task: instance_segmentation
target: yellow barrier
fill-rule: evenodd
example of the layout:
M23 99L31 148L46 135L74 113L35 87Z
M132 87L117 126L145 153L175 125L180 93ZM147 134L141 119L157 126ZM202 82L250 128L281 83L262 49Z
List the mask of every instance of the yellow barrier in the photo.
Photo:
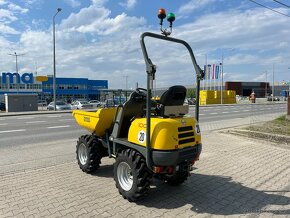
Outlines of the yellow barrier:
M199 100L200 105L216 104L220 104L221 102L221 91L209 90L204 90L200 91L200 102ZM223 104L236 104L236 92L233 90L224 90L223 93Z

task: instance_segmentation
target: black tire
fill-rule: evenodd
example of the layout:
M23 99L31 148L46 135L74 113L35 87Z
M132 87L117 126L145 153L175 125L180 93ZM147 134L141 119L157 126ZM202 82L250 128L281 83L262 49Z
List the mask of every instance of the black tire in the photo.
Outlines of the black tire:
M165 176L165 180L167 183L168 184L172 186L177 186L182 184L182 183L186 181L189 176L189 171L178 171L176 172L172 175L167 175Z
M98 169L101 162L101 158L105 156L107 156L107 151L101 144L98 140L96 136L92 135L84 135L79 138L79 139L76 146L76 155L78 163L79 166L82 171L87 173L91 173L97 170Z
M148 168L145 160L143 156L139 153L134 150L130 149L126 149L121 151L117 157L114 166L114 179L116 183L116 187L118 188L119 192L123 197L124 199L128 199L128 201L132 202L137 200L145 196L149 190L152 176L152 172ZM127 172L126 170L127 167Z

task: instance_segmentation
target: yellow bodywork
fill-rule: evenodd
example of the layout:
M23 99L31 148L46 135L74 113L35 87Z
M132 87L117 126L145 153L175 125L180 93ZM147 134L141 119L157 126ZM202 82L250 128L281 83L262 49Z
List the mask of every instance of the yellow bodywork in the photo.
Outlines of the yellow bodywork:
M73 115L75 119L78 124L86 129L91 132L93 132L98 136L103 136L105 133L106 129L110 128L111 126L116 113L117 107L113 107L111 108L104 108L100 109L95 112L90 112L78 110L73 110Z
M174 150L196 145L201 143L201 137L198 123L196 121L193 117L169 118L151 117L151 148L157 150ZM90 112L78 110L73 110L73 115L77 123L84 128L93 133L93 131L96 135L101 137L105 135L105 131L112 126L113 120L116 114L117 107L107 108L100 109L95 112ZM128 141L137 145L146 146L146 118L137 118L133 120L130 126L128 136Z
M151 118L151 145L152 149L161 150L174 150L196 145L201 143L201 137L200 133L199 126L195 119L191 117L183 117L181 118ZM146 146L146 118L138 118L132 122L129 130L128 139L129 142L143 146Z

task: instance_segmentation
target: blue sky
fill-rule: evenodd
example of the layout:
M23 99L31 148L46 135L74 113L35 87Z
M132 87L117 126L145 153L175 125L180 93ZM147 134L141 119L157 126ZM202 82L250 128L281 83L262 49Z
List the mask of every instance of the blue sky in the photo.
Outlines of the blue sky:
M0 65L1 71L15 71L15 58L7 54L16 52L24 55L19 58L19 72L33 72L37 71L38 75L51 75L53 71L52 54L52 18L58 7L63 8L56 18L56 39L57 77L87 77L91 79L108 79L110 88L125 88L126 76L128 80L128 88L135 87L136 82L145 87L146 80L145 67L139 43L139 35L145 31L159 32L159 26L156 14L160 7L176 14L172 36L186 40L192 47L199 65L204 66L207 56L207 63L215 64L220 62L223 54L224 62L225 81L267 81L272 81L273 65L275 74L275 82L290 81L290 17L284 16L259 6L248 0L181 0L177 1L169 0L148 0L144 1L136 0L46 0L0 0ZM195 83L195 77L185 50L181 47L153 40L147 40L149 53L157 67L157 87L163 87L176 84L190 85ZM254 0L268 7L290 16L290 9L270 0ZM290 0L281 0L281 2L290 5Z

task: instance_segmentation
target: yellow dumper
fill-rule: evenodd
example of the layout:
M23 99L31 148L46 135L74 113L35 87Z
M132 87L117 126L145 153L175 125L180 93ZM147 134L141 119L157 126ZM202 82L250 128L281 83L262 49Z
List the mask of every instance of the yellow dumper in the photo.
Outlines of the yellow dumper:
M79 125L88 130L91 134L81 136L78 141L76 148L77 160L80 168L85 172L89 173L93 172L99 168L102 158L107 156L116 159L114 166L114 179L120 194L126 199L130 201L136 201L148 192L153 175L165 181L170 185L178 185L183 183L188 177L192 169L192 165L198 160L202 149L201 139L201 135L198 122L198 103L196 106L196 117L188 116L188 105L183 105L186 95L186 88L180 85L172 86L157 99L153 100L151 95L153 80L155 77L156 67L152 63L148 55L144 41L145 37L177 43L184 45L189 52L193 66L196 72L197 90L197 103L199 96L199 85L204 73L197 64L190 46L183 40L168 37L169 32L164 30L163 35L146 32L141 35L140 42L146 65L147 79L147 89L137 88L130 96L127 102L117 107L107 108L101 108L95 112L77 111L73 111L73 115ZM160 19L164 18L161 12ZM172 25L172 14L170 18Z

